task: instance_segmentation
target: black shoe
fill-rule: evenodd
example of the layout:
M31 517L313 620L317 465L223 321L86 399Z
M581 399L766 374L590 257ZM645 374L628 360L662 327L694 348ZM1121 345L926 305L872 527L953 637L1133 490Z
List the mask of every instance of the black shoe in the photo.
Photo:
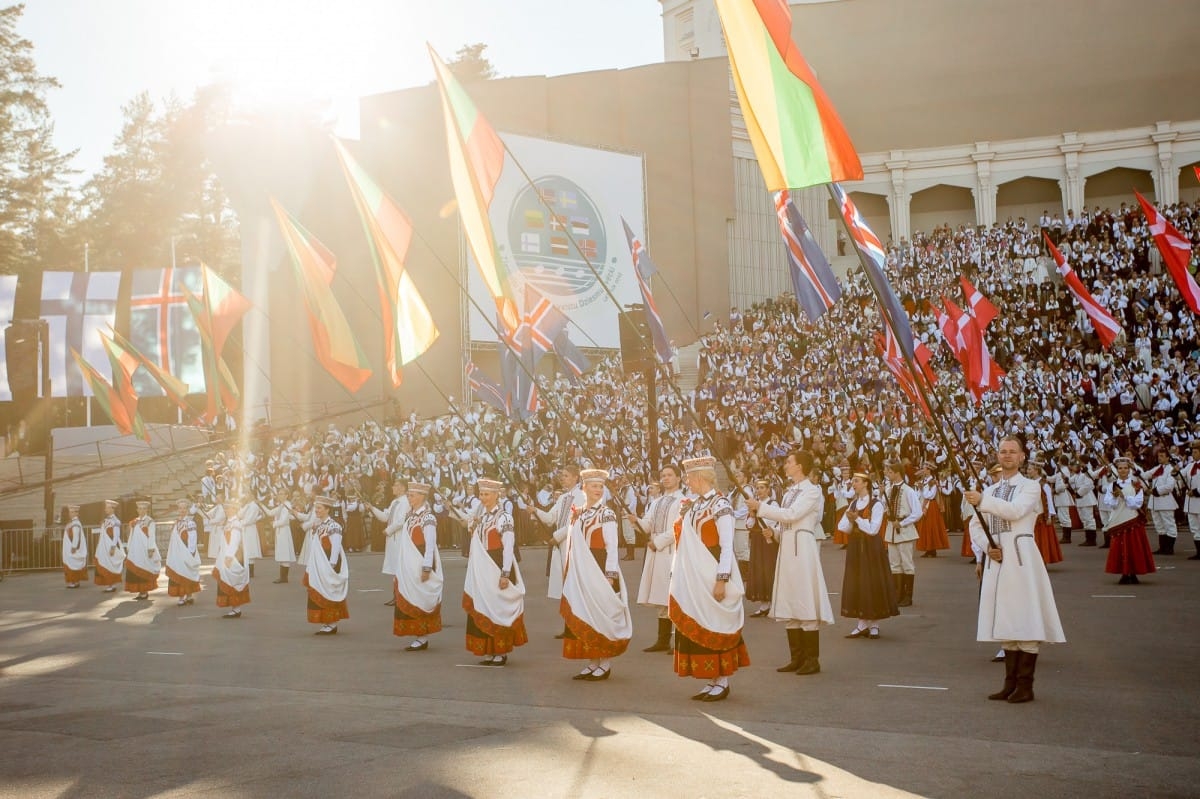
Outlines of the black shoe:
M607 680L611 673L611 668L603 671L595 670L583 678L587 681L600 681Z
M324 628L320 629L314 634L320 636L332 635L336 635L339 629L335 626L328 629Z
M706 694L701 701L710 702L723 701L730 695L730 686L724 686L719 692Z
M1129 584L1137 585L1141 583L1136 575L1129 575Z
M880 638L880 633L878 629L871 629L869 632L868 637L867 635L868 640L876 640Z
M428 649L429 641L424 641L419 643L415 642L411 643L404 651L410 652L423 651Z
M242 615L240 611L231 611L221 616L222 619L239 619Z
M1118 585L1125 585L1130 583L1130 575L1122 575L1118 581Z
M1008 659L1004 654L998 654L992 658L991 662L995 663L1004 662Z
M478 665L485 666L489 666L493 665L493 660L490 658L478 662Z
M497 660L493 660L491 665L499 667L504 667L507 663L507 657L506 655Z
M856 629L849 634L845 635L844 638L849 639L861 639L869 637L869 631L866 627L860 629Z
M578 681L588 680L592 674L592 670L591 669L578 673L572 677L573 680Z
M759 618L767 616L770 610L769 606L768 608L761 608L749 615L753 618Z
M386 602L385 601L385 606L395 606L396 602L394 598Z

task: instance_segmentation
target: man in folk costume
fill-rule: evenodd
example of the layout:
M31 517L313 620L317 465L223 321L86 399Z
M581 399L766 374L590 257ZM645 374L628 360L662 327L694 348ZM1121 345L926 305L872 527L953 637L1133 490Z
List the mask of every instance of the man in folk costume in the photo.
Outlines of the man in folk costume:
M238 513L241 524L243 562L246 564L250 578L254 577L254 561L263 557L261 541L258 529L258 522L266 516L264 510L255 498L243 495L243 502Z
M667 465L660 468L659 479L661 494L651 502L644 517L636 522L648 532L647 546L637 599L637 604L653 606L657 609L657 637L655 643L642 650L648 652L671 651L671 622L668 611L671 570L675 552L675 535L673 527L679 516L679 508L684 496L680 486L680 477L676 465Z
M769 617L785 622L791 661L776 670L806 675L819 673L819 629L821 625L833 625L834 618L820 561L820 548L817 538L824 507L824 492L809 478L814 463L812 454L806 450L795 450L787 455L784 467L785 474L792 482L778 507L755 499L748 502L750 509L762 518L780 522L776 534L780 542Z
M155 521L149 516L150 505L149 501L137 501L138 516L130 524L126 563L125 592L136 594L135 600L147 600L149 592L158 588L158 580L162 565L155 540Z
M1191 461L1184 468L1182 475L1185 493L1185 511L1187 516L1188 526L1192 536L1195 549L1195 554L1187 559L1192 560L1200 560L1200 441L1192 441L1191 446Z
M742 637L744 622L744 586L734 561L734 513L727 499L716 491L716 460L712 457L700 457L684 461L685 477L695 499L687 498L681 503L680 517L675 523L676 551L669 592L669 613L676 630L674 669L679 676L707 679L709 684L691 699L710 702L726 700L730 693L729 677L741 667L750 665L749 654Z
M566 556L566 566L560 610L567 628L567 634L563 641L563 657L570 659L585 659L589 662L573 679L591 681L607 680L611 673L611 659L624 653L632 636L632 625L625 586L618 562L619 553L618 526L616 513L604 503L605 485L610 473L602 469L584 469L580 474L585 496L585 507L573 509Z
M78 589L82 581L87 580L87 561L88 551L86 535L79 517L79 504L71 504L67 507L69 519L63 529L62 544L62 559L65 582L68 589Z
M1178 506L1174 493L1177 487L1175 469L1170 460L1170 455L1166 448L1158 449L1156 466L1141 473L1142 480L1148 486L1146 507L1150 514L1158 540L1158 547L1152 554L1173 554L1177 531L1175 512Z
M1094 545L1097 535L1097 508L1098 502L1095 491L1096 483L1085 463L1076 460L1072 465L1070 475L1068 479L1071 498L1075 503L1077 515L1085 536L1085 543L1090 541ZM1069 534L1065 536L1069 543L1070 539Z
M287 502L287 493L281 490L276 494L274 507L269 505L263 509L272 523L274 546L274 558L279 568L279 575L272 583L277 584L284 584L288 582L288 578L290 566L298 560L294 541L291 534L291 522L293 514Z
M410 506L404 530L398 536L400 558L394 581L394 608L393 634L397 636L417 636L405 651L423 651L429 649L427 636L442 630L441 607L443 583L443 571L437 544L437 519L427 500L433 486L413 481L408 484L407 496Z
M118 503L113 500L105 500L105 517L101 523L101 529L96 548L96 566L94 580L96 585L105 586L104 592L109 593L116 591L122 579L126 557L126 553L121 541L121 522L116 513Z
M922 516L922 503L919 493L905 482L903 466L899 461L889 461L885 467L886 486L885 495L887 504L885 522L885 541L888 545L888 552L890 568L895 580L899 607L912 606L915 575L913 553L918 534L915 524Z
M226 520L218 540L218 551L212 575L217 581L217 607L230 609L221 617L227 619L240 619L242 614L241 607L250 602L249 582L250 578L244 543L244 523L235 500L226 500L224 504Z
M1110 509L1109 519L1104 532L1111 537L1111 546L1106 560L1105 573L1122 575L1117 584L1139 584L1138 575L1156 572L1156 565L1148 544L1145 522L1140 510L1144 506L1146 487L1134 474L1132 459L1122 457L1115 460L1116 478L1102 497L1103 504Z
M572 464L566 464L560 469L558 477L560 482L561 493L549 510L544 511L531 503L529 507L530 513L551 529L551 544L548 548L548 559L547 572L548 582L547 597L557 600L562 597L563 573L563 557L567 544L567 536L564 531L569 527L571 519L571 510L573 506L583 506L585 499L579 481L579 466ZM563 631L554 637L561 639L566 635L565 625Z
M998 481L983 491L966 491L966 500L984 516L996 546L988 545L977 515L970 520L970 531L973 541L986 550L987 560L976 567L982 578L977 631L977 641L999 641L1003 649L1006 674L1002 689L987 698L1015 703L1029 702L1034 698L1032 687L1041 643L1062 643L1066 641L1060 622L1049 577L1034 538L1034 525L1042 507L1040 482L1024 477L1019 471L1026 457L1023 441L1014 436L1006 436L1000 440L997 457L1001 469Z
M399 566L399 540L397 536L405 526L405 521L410 509L406 481L397 477L392 484L393 500L385 511L371 505L371 512L378 521L385 524L385 547L381 572L394 578ZM384 604L391 606L395 601L394 597Z
M168 578L168 596L177 597L177 606L194 604L194 594L201 590L200 579L201 560L198 550L198 531L191 513L191 501L181 498L177 503L178 518L173 525L166 560L166 574Z
M338 622L349 617L347 600L350 571L347 558L343 550L341 525L329 515L339 501L327 496L317 496L314 503L315 523L310 534L308 558L304 583L307 589L307 616L310 623L322 625L315 635L335 635L338 630Z
M529 642L523 618L525 586L515 559L515 532L512 517L499 505L504 484L494 479L480 478L477 483L482 509L478 515L471 516L471 540L464 585L463 607L467 614L466 650L485 658L480 665L506 666L508 652Z
M1075 507L1070 481L1070 473L1064 459L1059 461L1058 467L1050 478L1050 482L1053 489L1053 502L1062 532L1059 543L1072 543L1072 534L1078 513ZM1096 546L1094 534L1090 541L1086 540L1079 546Z
M219 539L226 520L226 516L223 504L219 503L207 509L201 507L197 509L202 517L207 538L206 547L206 557L215 559L219 546Z

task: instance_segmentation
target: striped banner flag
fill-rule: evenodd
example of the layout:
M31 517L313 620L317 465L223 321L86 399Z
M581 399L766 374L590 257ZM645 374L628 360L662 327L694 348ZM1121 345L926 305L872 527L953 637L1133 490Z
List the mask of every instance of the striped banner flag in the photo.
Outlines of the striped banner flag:
M775 192L775 207L778 221L785 245L792 284L797 301L810 320L814 322L841 298L841 289L829 263L795 204L792 194L789 190Z
M200 336L183 292L184 287L199 294L202 284L201 266L187 266L175 268L134 270L130 276L130 318L128 342L151 363L199 391L204 390L204 371L200 356L201 347ZM147 372L140 371L134 374L134 386L140 396L161 396L165 389Z
M648 252L622 216L621 218L634 268L634 274L641 292L647 320L651 333L656 354L661 364L669 363L671 358L671 348L662 319L652 295L650 280L657 270Z

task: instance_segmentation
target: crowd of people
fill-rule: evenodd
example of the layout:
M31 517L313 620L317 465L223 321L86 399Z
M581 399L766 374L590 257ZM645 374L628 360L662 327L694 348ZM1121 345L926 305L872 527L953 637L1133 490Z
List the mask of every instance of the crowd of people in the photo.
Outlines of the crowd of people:
M549 541L551 581L568 605L604 583L626 604L629 596L612 561L618 535L628 560L637 542L672 555L658 581L648 565L637 600L659 607L659 634L650 651L664 651L673 629L676 671L710 678L703 696L728 696L728 678L746 658L728 595L758 604L752 614L787 619L792 672L819 671L817 629L833 621L822 579L805 578L805 596L790 596L799 577L778 582L781 574L806 575L816 557L794 537L789 554L784 532L832 540L847 549L847 579L855 575L841 612L858 622L850 637L877 638L881 622L913 603L917 551L930 558L950 548L947 532L964 532L960 552L987 567L1003 556L978 523L977 504L1008 534L1012 522L985 500L981 486L998 486L1008 502L1015 461L1001 457L1003 441L1019 436L1021 469L1039 488L1028 535L1044 564L1063 559L1061 547L1080 531L1083 546L1109 546L1108 570L1128 583L1155 569L1153 555L1171 555L1182 524L1200 548L1200 420L1196 419L1200 362L1193 316L1154 257L1152 238L1141 212L1124 203L1117 212L1097 209L1034 225L1021 218L985 229L943 226L888 246L889 278L909 314L915 335L932 350L940 424L927 421L903 395L874 348L880 320L870 288L856 269L843 281L843 299L815 322L802 317L790 295L736 309L699 339L697 386L683 393L670 383L674 368L663 368L655 446L651 445L641 376L626 377L615 354L579 379L543 379L541 410L519 422L482 403L460 403L438 417L272 434L261 448L223 452L211 462L189 513L218 531L238 520L246 568L264 551L252 529L260 521L286 581L288 565L315 561L305 535L327 519L338 527L336 546L320 546L327 566L362 550L385 551L384 572L397 576L399 553L388 551L410 512L398 516L397 503L413 484L426 489L428 539L465 549L486 518L495 540L483 536L508 599L490 597L477 581L473 609L505 607L505 625L472 614L467 646L499 664L524 635L514 598L523 591L515 561L520 545ZM964 276L1000 310L984 334L995 361L1007 372L999 389L973 399L929 303L956 296ZM1107 350L1044 254L1043 232L1054 241L1098 300L1119 320L1127 335ZM690 519L724 587L713 606L676 581L684 538L667 524ZM598 639L593 621L565 612L564 640L587 664L580 679L606 679L616 650ZM607 552L589 584L572 585L565 547L580 510L602 506L606 515L585 518L577 545ZM1182 203L1162 209L1185 236L1200 239L1200 204ZM678 464L714 456L711 479L680 493ZM396 629L433 631L434 625L397 593ZM585 491L568 472L573 464L604 468L601 488ZM333 601L308 608L328 635L346 610ZM994 637L1011 653L1037 654L1018 638ZM718 475L727 470L731 489L714 505ZM1148 520L1159 538L1157 551L1144 546ZM673 480L652 472L654 449ZM210 558L229 548L228 537L209 544ZM241 576L230 574L231 618ZM492 579L481 563L468 580ZM1047 621L1042 642L1062 637ZM804 494L804 514L789 510Z

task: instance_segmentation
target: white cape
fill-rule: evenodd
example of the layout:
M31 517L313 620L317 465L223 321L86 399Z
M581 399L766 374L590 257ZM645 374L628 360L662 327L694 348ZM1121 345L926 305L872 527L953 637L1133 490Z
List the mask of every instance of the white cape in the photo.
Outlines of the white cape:
M464 586L464 594L471 598L475 610L496 624L505 627L512 626L524 611L525 582L520 573L519 564L513 563L517 578L517 582L510 581L509 588L499 589L501 571L478 538L474 537L471 543Z
M395 577L397 588L406 601L426 613L431 613L440 606L442 599L443 577L440 555L435 542L427 542L433 549L433 570L426 581L421 581L422 568L424 560L423 554L417 547L407 531L403 531L395 536L400 539L400 562Z
M198 582L200 578L201 559L198 552L189 552L185 543L178 533L173 529L168 548L166 560L167 567L182 577Z
M692 526L689 518L685 517L677 548L670 584L670 594L684 613L707 630L725 635L737 633L744 628L744 610L742 601L745 591L739 571L735 568L726 584L725 597L720 603L713 596L713 588L716 582L717 562L702 542L699 534Z
M323 548L318 541L313 541L314 535L310 535L309 558L306 569L309 585L326 599L332 602L344 601L348 596L349 570L348 559L343 551L340 557L340 570L335 570L329 560Z
M242 546L243 542L241 531L235 527L229 534L229 540L226 544L225 533L221 534L218 539L218 551L216 561L216 567L221 581L235 590L241 591L250 583L249 571L245 564ZM230 562L226 564L226 558L231 558Z
M568 548L567 569L563 584L562 593L573 615L604 637L612 641L628 640L632 638L632 625L624 578L619 576L619 592L614 591L608 578L593 556L584 538L581 523L577 521L571 525Z
M69 570L78 571L86 569L88 552L87 537L80 522L76 520L68 524L64 530L62 556L63 563ZM69 531L75 540L73 546L67 535Z

